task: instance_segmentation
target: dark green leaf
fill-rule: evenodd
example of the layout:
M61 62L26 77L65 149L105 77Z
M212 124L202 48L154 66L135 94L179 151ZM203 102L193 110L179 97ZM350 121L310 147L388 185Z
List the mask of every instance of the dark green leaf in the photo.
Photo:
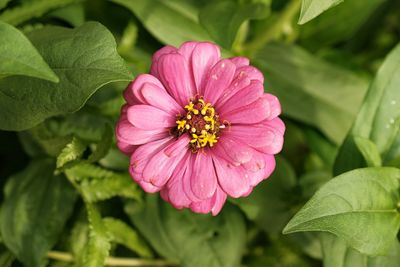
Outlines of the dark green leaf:
M263 72L266 79L265 83L266 91L276 95L280 100L282 105L283 113L291 117L318 128L322 132L331 140L338 144L342 142L358 110L367 87L367 82L350 72L320 60L298 47L281 44L272 44L264 47L255 57L255 62Z
M198 24L198 9L188 1L178 0L173 1L151 0L141 1L143 0L110 0L127 8L134 13L147 29L159 40L164 43L176 46L180 46L183 42L191 40L196 41L212 40L207 32Z
M0 77L4 77L12 75L22 75L34 77L47 80L54 82L58 82L59 80L55 73L51 69L43 59L36 49L32 44L19 30L8 24L0 21Z
M65 223L72 211L74 203L76 199L76 193L64 176L53 176L53 172L55 164L52 160L42 160L33 162L24 170L14 176L10 177L5 190L6 195L2 210L0 223L2 236L6 245L16 256L19 260L29 267L35 267L39 266L46 255L47 251L53 247L57 241L63 229Z
M302 0L302 4L300 16L298 24L303 24L313 19L325 11L339 4L345 0Z
M207 30L214 40L223 47L229 49L234 41L239 28L243 22L249 19L260 19L266 17L269 13L270 1L260 0L256 1L252 0L243 1L231 0L225 0L221 1L213 1L201 9L199 16L200 22Z
M146 237L156 251L168 259L176 261L183 267L230 267L239 266L245 243L245 226L243 218L236 208L232 206L226 206L217 218L210 215L203 215L195 214L187 210L179 211L162 201L157 196L151 195L147 195L146 201L144 206L138 207L133 202L128 202L125 207L126 212L140 232Z
M358 150L354 140L355 136L366 138L375 143L380 153L384 163L387 162L400 155L400 142L395 142L399 132L399 126L396 122L400 116L400 93L398 85L400 84L400 75L397 74L400 72L400 45L398 45L387 57L377 74L369 89L360 111L352 128L339 152L338 156L335 163L335 173L338 174L359 167L365 166L364 160L362 155ZM387 157L387 151L392 151ZM396 151L399 153L392 153Z
M400 199L399 193L400 183L400 170L395 168L384 168L371 168L359 169L345 173L333 179L323 186L299 212L295 216L284 229L284 233L289 233L307 231L320 231L332 233L345 240L351 246L363 253L371 255L376 255L384 253L391 247L395 239L400 226L400 214L396 209Z
M111 147L113 139L113 130L111 126L112 125L106 124L104 128L104 131L101 139L96 146L96 147L92 154L89 156L88 161L90 163L96 162L100 160L105 157L108 153Z
M135 252L142 257L152 257L153 254L150 249L147 245L139 236L137 232L128 225L122 221L114 218L109 217L102 220L106 228L111 241L125 246Z
M2 129L11 130L23 130L34 126L50 116L77 111L95 91L102 86L111 82L131 79L122 59L117 55L115 40L109 31L99 23L89 22L76 29L69 29L58 27L48 27L32 32L29 36L32 42L61 80L58 84L27 77L8 77L0 80L0 124Z

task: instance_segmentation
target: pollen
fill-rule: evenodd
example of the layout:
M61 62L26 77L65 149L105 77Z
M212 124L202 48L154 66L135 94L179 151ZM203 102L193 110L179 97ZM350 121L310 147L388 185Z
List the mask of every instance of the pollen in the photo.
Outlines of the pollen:
M206 147L213 147L218 142L220 131L226 125L220 124L218 115L211 103L206 103L203 98L200 97L192 101L191 101L184 107L187 113L183 115L177 115L176 128L173 132L178 137L184 134L189 134L190 138L189 145L194 153Z

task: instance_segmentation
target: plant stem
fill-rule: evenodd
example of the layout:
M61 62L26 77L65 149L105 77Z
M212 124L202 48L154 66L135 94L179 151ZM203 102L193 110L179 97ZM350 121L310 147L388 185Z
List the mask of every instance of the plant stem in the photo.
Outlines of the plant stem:
M177 264L172 262L161 260L151 259L129 258L112 257L108 257L105 262L106 267L107 266L132 267L137 267L141 266L142 267L151 266L158 267L173 266L177 266ZM74 260L72 254L64 252L56 251L51 251L46 255L49 259L61 261L66 262L73 262Z
M286 6L282 12L273 24L266 30L264 34L260 34L254 39L243 47L247 54L252 55L256 51L263 47L267 43L271 41L279 38L283 33L288 32L292 29L292 23L293 19L298 13L301 6L301 0L291 0Z

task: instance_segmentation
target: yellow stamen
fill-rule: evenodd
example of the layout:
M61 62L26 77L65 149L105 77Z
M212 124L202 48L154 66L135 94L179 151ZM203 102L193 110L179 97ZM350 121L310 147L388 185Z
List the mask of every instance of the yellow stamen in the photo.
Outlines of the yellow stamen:
M186 120L177 120L176 123L178 125L178 129L184 129L186 124Z

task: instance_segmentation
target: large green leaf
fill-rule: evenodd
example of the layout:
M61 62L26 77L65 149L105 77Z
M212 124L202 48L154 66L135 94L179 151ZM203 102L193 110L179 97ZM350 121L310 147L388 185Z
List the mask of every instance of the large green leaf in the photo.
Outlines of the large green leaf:
M51 160L41 160L32 162L28 167L21 172L9 178L5 191L6 197L1 212L1 218L0 223L2 236L5 244L16 256L22 262L29 267L35 267L39 266L46 255L47 251L55 245L64 227L66 221L71 213L77 196L75 191L64 176L54 176L53 171L56 164Z
M198 22L198 10L196 6L191 5L190 1L176 0L167 1L157 0L110 0L127 8L133 12L148 30L150 32L159 40L164 43L176 46L180 46L183 42L192 40L195 41L203 41L212 39L209 35L206 30L201 27Z
M266 91L276 95L280 99L284 114L318 128L321 131L331 140L338 144L342 142L358 110L367 87L367 82L350 72L334 66L320 60L298 47L281 44L271 44L266 46L255 55L254 61L264 73L266 79L265 83Z
M234 41L239 28L243 22L249 19L261 19L268 15L270 10L270 1L266 0L260 0L256 1L252 0L243 1L231 0L224 0L220 1L212 1L203 8L201 10L199 16L200 22L207 30L216 42L225 48L230 49Z
M58 82L59 80L55 73L51 69L43 59L36 49L32 44L19 30L8 24L0 21L0 44L0 77L3 77L13 75L24 75L47 80L54 82Z
M302 0L302 4L300 16L298 24L303 24L311 20L319 15L328 9L339 4L340 3L344 1L345 0Z
M29 36L32 42L61 80L58 84L28 77L7 77L0 80L0 128L7 130L21 130L30 128L51 116L77 111L95 91L102 86L111 82L131 79L122 59L117 54L115 41L111 33L101 24L94 22L89 22L76 29L69 29L58 27L48 27L32 32Z
M139 207L132 202L127 202L125 208L126 212L135 225L139 230L147 239L158 253L170 260L178 261L182 267L228 267L239 266L245 243L245 224L242 216L234 206L226 206L217 218L210 215L203 215L195 214L187 210L181 211L175 209L161 200L156 196L152 195L148 195L144 206Z
M284 229L284 233L300 232L305 231L320 231L332 233L343 239L351 246L363 253L371 255L376 255L385 253L392 245L395 239L400 226L400 214L396 209L400 199L399 193L400 183L400 170L395 168L372 168L358 169L341 175L333 179L322 187L300 211L295 216Z
M398 123L396 123L400 117L400 92L399 88L400 80L400 43L388 56L376 75L374 80L369 89L360 111L352 128L339 152L338 156L335 163L335 173L338 174L359 167L365 166L364 160L355 143L354 138L356 136L368 139L375 143L382 157L384 164L400 155L400 142L396 142L396 137L400 136L399 131Z
M386 256L371 257L362 254L351 248L347 246L346 242L330 234L325 233L321 235L321 241L323 246L324 256L323 260L324 264L324 267L398 267L400 260L400 243L397 241L395 241L389 252Z

